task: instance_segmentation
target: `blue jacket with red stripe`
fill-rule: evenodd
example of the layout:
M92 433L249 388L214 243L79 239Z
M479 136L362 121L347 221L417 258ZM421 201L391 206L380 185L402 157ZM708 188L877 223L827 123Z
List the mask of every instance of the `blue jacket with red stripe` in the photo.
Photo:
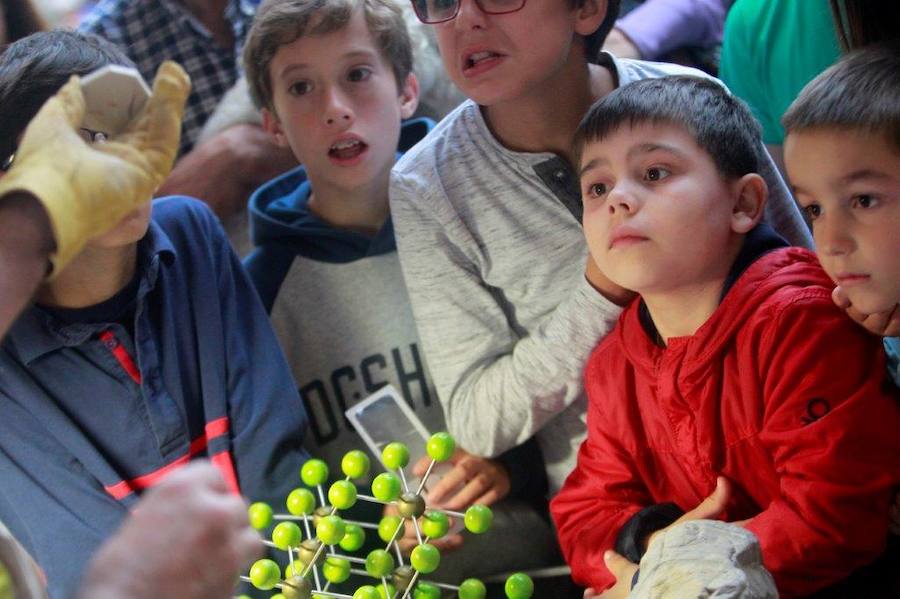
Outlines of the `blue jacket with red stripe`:
M118 323L68 323L35 305L15 323L0 350L0 518L46 571L52 597L73 594L89 556L126 516L141 490L157 483L167 472L195 457L208 456L232 485L249 498L281 504L291 489L299 485L299 468L307 456L301 446L308 419L260 301L213 214L202 203L182 197L155 201L149 233L139 242L134 334Z

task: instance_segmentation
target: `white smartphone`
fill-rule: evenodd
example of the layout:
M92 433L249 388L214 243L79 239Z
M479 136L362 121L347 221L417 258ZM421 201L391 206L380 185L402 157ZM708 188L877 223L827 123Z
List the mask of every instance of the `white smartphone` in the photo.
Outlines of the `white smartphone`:
M402 442L409 448L410 458L408 466L403 470L411 491L415 491L420 483L420 479L412 474L413 467L422 457L427 455L426 444L432 433L438 431L428 431L404 399L393 386L388 385L346 410L346 415L366 444L371 454L387 469L382 460L382 449L391 442ZM436 484L452 467L448 462L436 464L428 479L425 492ZM450 534L462 529L463 525L462 521L454 521ZM454 490L450 492L451 496L458 490Z
M81 78L81 87L86 103L86 111L83 126L92 130L100 131L111 137L122 133L147 102L151 94L151 90L137 70L119 65L107 65Z

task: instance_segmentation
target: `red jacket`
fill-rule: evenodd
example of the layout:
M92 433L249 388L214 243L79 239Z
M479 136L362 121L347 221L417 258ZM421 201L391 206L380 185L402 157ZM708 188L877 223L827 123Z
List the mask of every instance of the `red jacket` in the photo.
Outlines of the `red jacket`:
M595 349L584 374L589 400L587 438L580 449L577 466L551 505L563 550L576 581L602 591L615 581L602 560L604 551L613 547L619 530L638 510L657 503L673 502L687 512L713 491L717 474L729 478L734 490L724 520L753 519L746 527L759 537L764 561L784 597L804 595L832 584L878 556L884 549L892 489L900 483L900 417L896 389L887 384L881 340L866 333L831 303L831 284L812 253L798 248L776 250L755 261L738 279L714 314L693 336L670 339L666 349L654 344L639 322L639 299L626 308L615 330Z

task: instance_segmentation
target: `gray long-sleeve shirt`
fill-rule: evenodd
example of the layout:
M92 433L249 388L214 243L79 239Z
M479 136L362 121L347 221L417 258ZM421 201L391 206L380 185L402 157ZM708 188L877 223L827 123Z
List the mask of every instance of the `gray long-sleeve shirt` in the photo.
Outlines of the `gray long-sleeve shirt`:
M577 176L569 164L552 153L520 153L505 148L492 136L477 105L468 100L440 123L421 143L405 154L392 171L391 205L401 262L420 336L451 433L470 452L493 457L536 434L544 455L551 492L556 492L574 465L578 448L585 435L582 370L593 347L613 328L620 310L589 286L584 277L587 250L580 221L580 197ZM770 190L767 220L793 244L811 246L808 230L771 161L762 169ZM605 53L600 60L616 73L620 86L635 80L674 74L704 75L698 71L674 65L615 59Z

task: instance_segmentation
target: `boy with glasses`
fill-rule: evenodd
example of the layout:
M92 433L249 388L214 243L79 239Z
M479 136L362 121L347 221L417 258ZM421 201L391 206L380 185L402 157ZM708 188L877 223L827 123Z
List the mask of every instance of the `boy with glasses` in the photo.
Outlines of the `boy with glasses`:
M589 106L618 86L635 80L679 73L702 74L684 67L618 59L599 50L618 13L618 0L467 0L436 2L414 0L413 4L420 19L433 25L445 67L451 79L469 98L395 165L391 183L391 207L401 262L425 353L452 432L462 447L478 455L494 456L536 435L544 455L552 493L556 491L574 465L576 451L585 434L582 371L591 348L611 329L628 294L607 280L588 259L581 228L581 201L570 151L574 131ZM766 218L793 243L809 245L809 235L782 181L767 158L762 171L772 195Z

